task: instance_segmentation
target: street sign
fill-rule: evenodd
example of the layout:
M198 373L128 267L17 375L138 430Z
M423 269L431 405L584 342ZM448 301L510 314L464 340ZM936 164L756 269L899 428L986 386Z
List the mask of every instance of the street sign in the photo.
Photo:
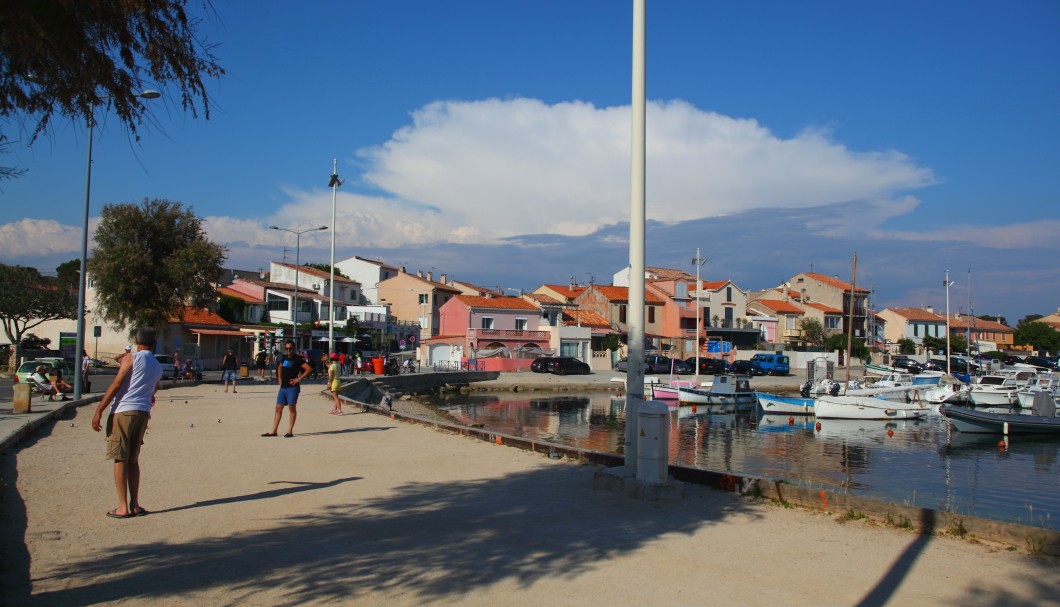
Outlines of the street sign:
M402 349L405 348L406 344L406 341L403 339L399 341L399 344Z
M417 339L415 335L410 335L408 338L408 339L411 343L415 343Z
M101 335L101 331L102 327L97 325L93 327L93 336L96 337L100 337Z

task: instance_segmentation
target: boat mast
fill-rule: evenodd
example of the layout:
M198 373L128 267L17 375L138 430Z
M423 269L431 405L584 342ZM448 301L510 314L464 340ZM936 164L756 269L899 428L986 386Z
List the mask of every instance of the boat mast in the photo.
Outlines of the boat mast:
M698 387L699 381L700 359L700 346L701 314L700 297L701 287L700 268L707 260L700 258L700 250L697 246L696 255L692 260L692 264L696 266L696 287L695 296L696 318L696 327L695 354L696 361L695 370L695 383Z
M852 344L855 300L856 271L857 259L856 252L853 256L852 269L852 276L850 286L849 309L848 332L848 339L846 355L846 380L848 387L850 380L850 373Z

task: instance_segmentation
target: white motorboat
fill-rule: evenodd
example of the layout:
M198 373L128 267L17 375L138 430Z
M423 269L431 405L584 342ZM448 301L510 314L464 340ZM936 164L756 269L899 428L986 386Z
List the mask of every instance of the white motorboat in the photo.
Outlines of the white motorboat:
M1042 391L1046 392L1054 398L1054 401L1060 399L1060 378L1044 375L1038 375L1031 379L1026 386L1017 390L1016 394L1017 404L1023 408L1031 408L1035 393Z
M1015 377L1008 374L993 374L983 376L977 383L971 386L970 393L970 401L977 406L1013 406L1016 402L1016 392L1020 388Z
M687 404L695 404L718 405L726 404L741 405L754 405L758 400L750 384L750 377L742 375L717 375L710 387L678 387L678 398L682 405Z
M909 403L886 400L877 396L854 396L844 395L832 396L819 396L814 404L815 413L818 418L851 419L869 419L873 420L888 419L914 419L924 417L928 414L929 408L922 402L918 400Z
M967 384L950 382L925 390L922 394L922 398L927 402L934 405L945 403L955 403L967 401L969 388Z

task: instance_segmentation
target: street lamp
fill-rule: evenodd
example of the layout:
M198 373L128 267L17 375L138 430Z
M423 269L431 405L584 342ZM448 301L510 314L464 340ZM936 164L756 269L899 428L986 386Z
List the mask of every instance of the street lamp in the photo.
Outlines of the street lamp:
M695 297L696 317L696 341L694 346L695 350L696 365L695 374L698 382L698 378L700 367L700 347L699 343L701 327L701 319L700 321L701 310L700 295L702 286L700 275L700 268L705 264L707 260L700 257L700 250L697 246L696 257L691 260L691 263L696 266L696 293Z
M333 172L330 178L329 187L333 188L332 223L331 248L329 292L330 299L329 308L329 354L334 352L334 323L335 319L334 310L335 259L336 221L337 192L338 187L342 185L343 181L339 179L337 172L337 159L333 159Z
M87 120L88 134L87 160L84 210L78 291L77 320L74 360L74 399L79 400L82 395L83 374L82 369L83 364L82 355L84 351L85 307L87 276L87 256L91 190L92 154L94 130L94 116L90 115ZM155 99L161 97L161 93L154 90L145 90L133 96L145 99Z
M950 316L950 297L949 299L950 288L954 283L949 280L949 272L947 268L945 271L945 277L943 285L946 290L946 367L947 377L950 377L951 371L951 364L950 341L951 337Z
M304 233L314 231L327 230L328 226L323 226L298 230L283 228L272 225L269 229L285 231L296 235L296 271L293 306L291 318L293 327L292 330L292 337L295 341L296 348L298 346L297 339L298 296L300 272L300 236Z

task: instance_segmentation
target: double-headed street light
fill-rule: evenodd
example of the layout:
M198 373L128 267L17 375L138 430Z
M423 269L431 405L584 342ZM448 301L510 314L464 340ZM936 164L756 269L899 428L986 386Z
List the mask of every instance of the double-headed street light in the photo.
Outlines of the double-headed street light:
M291 316L293 325L292 334L296 347L298 346L297 339L298 296L300 271L300 236L305 233L315 231L327 230L328 226L323 226L298 230L278 227L272 224L269 229L285 231L296 235L296 270L293 307Z
M80 399L82 395L83 375L82 369L83 365L82 356L85 344L85 307L87 276L87 256L91 190L92 155L94 128L94 116L90 115L87 122L88 128L88 141L84 212L82 236L78 293L76 337L74 359L74 400ZM145 90L133 96L145 99L155 99L161 97L161 93L154 90Z

